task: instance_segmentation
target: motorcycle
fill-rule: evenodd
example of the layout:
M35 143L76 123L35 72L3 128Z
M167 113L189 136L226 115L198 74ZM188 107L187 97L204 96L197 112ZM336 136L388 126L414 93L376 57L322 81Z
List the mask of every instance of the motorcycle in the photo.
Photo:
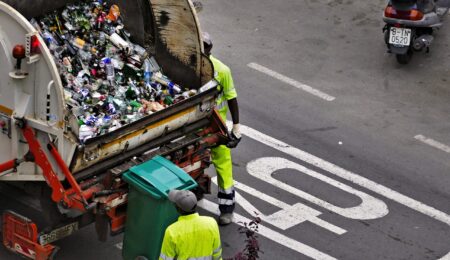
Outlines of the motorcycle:
M388 52L396 55L397 62L401 64L408 64L410 61L414 52L418 52L424 50L428 53L431 45L434 39L433 32L441 27L445 18L449 12L450 4L450 0L389 0L384 12L383 20L386 24L383 29L385 41L388 48Z

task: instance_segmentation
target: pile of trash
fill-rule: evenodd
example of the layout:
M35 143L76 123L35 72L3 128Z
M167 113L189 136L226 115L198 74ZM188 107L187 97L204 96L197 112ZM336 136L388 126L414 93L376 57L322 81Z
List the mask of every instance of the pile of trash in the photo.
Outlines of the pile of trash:
M163 109L197 94L196 90L184 89L173 82L163 74L155 59L148 54L145 48L132 42L130 33L126 31L120 13L120 8L116 5L109 6L104 0L91 1L83 2L68 5L63 9L52 13L40 18L35 18L30 21L41 35L52 54L57 65L63 83L66 103L69 110L78 120L79 130L79 141L84 142L90 138L108 133L148 115Z

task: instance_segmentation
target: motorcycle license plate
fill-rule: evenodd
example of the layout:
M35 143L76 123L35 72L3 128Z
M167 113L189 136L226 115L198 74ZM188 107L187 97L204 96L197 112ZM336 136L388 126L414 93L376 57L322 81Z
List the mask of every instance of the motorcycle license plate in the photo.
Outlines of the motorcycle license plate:
M411 37L411 29L405 28L403 28L391 27L390 31L389 42L391 44L399 46L408 46L410 45Z

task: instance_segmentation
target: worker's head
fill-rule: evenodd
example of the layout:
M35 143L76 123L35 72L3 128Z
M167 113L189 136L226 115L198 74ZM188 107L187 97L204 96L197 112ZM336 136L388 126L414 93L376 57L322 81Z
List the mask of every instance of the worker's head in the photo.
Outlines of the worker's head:
M188 215L196 212L197 200L197 199L194 193L190 191L184 190L171 190L169 193L169 200L175 203L177 209L181 215Z
M202 36L204 47L204 51L207 56L209 56L211 55L211 51L213 47L213 43L211 38L209 34L210 33L204 32L203 31Z

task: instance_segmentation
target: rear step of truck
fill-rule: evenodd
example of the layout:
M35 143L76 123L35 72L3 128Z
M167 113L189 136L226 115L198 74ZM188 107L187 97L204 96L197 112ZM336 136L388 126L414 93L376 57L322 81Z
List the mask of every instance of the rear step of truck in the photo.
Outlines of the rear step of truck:
M59 248L50 244L42 245L38 242L38 232L37 225L29 219L11 211L4 212L2 221L3 227L3 243L6 248L11 251L30 259L39 260L52 260L56 254Z

